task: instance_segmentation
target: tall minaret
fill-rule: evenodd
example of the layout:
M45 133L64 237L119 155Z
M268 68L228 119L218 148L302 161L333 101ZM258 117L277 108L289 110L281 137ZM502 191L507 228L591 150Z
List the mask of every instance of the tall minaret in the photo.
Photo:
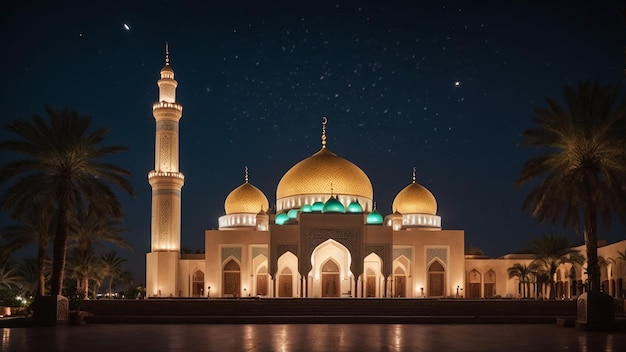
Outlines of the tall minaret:
M151 296L178 296L179 291L177 282L178 264L180 258L181 226L181 190L184 183L184 175L179 170L179 121L182 115L182 106L175 101L177 82L174 78L174 72L169 63L169 50L166 42L165 66L160 70L160 78L157 82L159 89L159 102L153 104L153 115L156 121L155 160L155 169L148 173L148 179L152 188L151 239L151 252L147 254L146 279L146 295Z

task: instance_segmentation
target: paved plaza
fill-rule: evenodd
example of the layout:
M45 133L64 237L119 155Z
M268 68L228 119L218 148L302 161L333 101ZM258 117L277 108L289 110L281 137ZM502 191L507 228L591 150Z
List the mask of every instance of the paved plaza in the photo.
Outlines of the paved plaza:
M77 326L0 328L2 335L1 351L9 352L16 351L164 351L508 351L623 351L626 344L626 332L589 332L547 324L506 325L470 324L465 325L431 324L401 325L387 324L274 324L259 325L245 324L240 325L172 324L90 324Z

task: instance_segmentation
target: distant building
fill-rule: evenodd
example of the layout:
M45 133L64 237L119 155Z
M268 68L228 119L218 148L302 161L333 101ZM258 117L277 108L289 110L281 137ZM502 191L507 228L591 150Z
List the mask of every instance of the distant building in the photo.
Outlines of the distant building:
M395 196L391 213L383 218L373 203L373 188L368 176L356 165L330 151L326 144L326 119L322 127L321 150L297 163L283 175L277 187L276 210L270 211L267 196L249 182L247 168L243 183L230 193L224 202L225 214L219 218L219 229L205 231L205 254L181 254L181 193L185 177L179 169L179 121L182 116L182 106L176 102L176 81L166 53L166 63L159 74L159 101L152 106L156 122L155 169L147 174L152 190L151 252L147 254L147 297L229 297L252 296L283 297L468 297L473 298L498 297L521 297L522 289L518 279L509 279L507 269L517 263L530 264L532 256L511 254L497 259L487 258L479 249L470 247L465 251L464 230L443 230L435 198L429 190L416 182L415 170L410 183ZM586 275L581 267L569 265L560 266L555 278L558 297L571 298L582 292ZM623 261L609 261L601 273L607 292L617 296L622 291L626 268ZM599 248L599 255L617 260L617 251L626 251L626 241ZM539 293L532 283L529 296L536 297Z

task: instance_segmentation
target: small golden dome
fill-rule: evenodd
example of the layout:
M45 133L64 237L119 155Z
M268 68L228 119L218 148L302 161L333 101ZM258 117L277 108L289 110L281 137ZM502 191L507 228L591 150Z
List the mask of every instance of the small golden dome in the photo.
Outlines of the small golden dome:
M235 189L227 196L224 206L227 215L240 213L257 214L261 211L267 211L269 207L269 202L265 195L256 187L246 181L246 182Z
M373 197L373 189L370 181L368 177L359 167L347 160L342 158L331 152L326 148L322 148L319 152L301 161L288 170L281 179L277 187L276 196L278 200L284 198L298 195L313 194L325 194L346 195L362 197L371 200Z
M425 214L436 215L437 207L437 203L435 198L429 190L414 181L412 183L400 191L396 196L391 207L393 212L398 212L402 214Z

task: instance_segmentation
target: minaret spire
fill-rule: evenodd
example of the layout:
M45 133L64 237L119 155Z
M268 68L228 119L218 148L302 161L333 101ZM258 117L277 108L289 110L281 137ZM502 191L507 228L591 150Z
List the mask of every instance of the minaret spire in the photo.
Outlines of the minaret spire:
M245 167L245 183L248 183L249 181L248 167L246 165Z
M165 50L166 54L165 57L165 61L166 65L169 65L169 46L167 40L165 43Z
M326 138L327 140L326 133L326 125L328 121L327 117L323 116L322 121L322 149L325 149L326 147Z
M416 167L413 167L412 178L412 183L416 183Z

